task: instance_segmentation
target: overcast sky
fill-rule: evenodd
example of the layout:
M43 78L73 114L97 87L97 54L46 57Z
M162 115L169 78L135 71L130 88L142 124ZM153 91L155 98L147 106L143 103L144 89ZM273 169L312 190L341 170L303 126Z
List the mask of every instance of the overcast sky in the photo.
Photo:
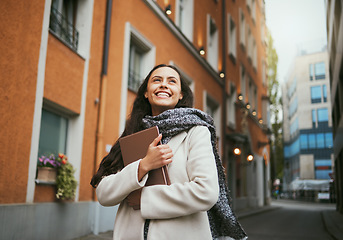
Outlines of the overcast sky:
M327 43L326 28L326 7L325 0L265 0L266 14L266 22L269 29L274 40L274 46L278 55L278 79L281 84L285 78L293 60L297 53L298 46L311 46L324 45Z

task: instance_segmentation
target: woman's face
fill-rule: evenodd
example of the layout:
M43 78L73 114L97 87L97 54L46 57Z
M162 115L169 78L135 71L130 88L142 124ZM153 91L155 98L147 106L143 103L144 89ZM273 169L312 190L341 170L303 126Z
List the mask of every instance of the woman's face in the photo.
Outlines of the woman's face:
M154 116L158 115L164 111L170 109L175 108L178 102L183 96L181 90L181 82L179 74L173 69L169 67L160 67L153 72L150 77L148 81L147 89L145 93L145 96L148 100L151 106L152 111L152 115Z

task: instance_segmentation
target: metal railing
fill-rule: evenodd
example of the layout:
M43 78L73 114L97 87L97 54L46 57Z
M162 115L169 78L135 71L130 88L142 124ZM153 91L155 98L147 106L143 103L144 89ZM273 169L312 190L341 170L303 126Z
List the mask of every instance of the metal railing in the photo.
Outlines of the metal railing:
M50 19L50 23L49 27L52 32L53 32L64 41L72 48L77 51L78 45L79 33L72 23L71 24L63 14L59 12L54 8L51 8Z
M140 74L135 72L135 71L131 69L129 70L128 87L129 89L135 92L137 92L142 82L142 80Z

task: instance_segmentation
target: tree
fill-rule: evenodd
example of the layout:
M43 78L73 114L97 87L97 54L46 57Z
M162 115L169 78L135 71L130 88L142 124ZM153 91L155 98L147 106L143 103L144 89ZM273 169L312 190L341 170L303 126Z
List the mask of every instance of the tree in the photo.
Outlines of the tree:
M271 178L273 182L276 179L282 179L283 175L283 165L284 159L283 152L282 129L282 119L280 116L282 109L282 101L280 87L277 76L277 72L278 56L273 44L274 44L273 39L269 31L267 34L268 45L267 49L268 67L268 94L270 101L270 115L272 136L271 137Z

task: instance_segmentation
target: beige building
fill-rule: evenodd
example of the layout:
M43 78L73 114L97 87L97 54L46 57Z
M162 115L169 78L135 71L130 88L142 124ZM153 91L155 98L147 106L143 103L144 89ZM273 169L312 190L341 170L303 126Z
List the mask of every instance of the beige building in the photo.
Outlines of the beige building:
M303 52L295 58L286 80L282 88L283 112L283 133L285 162L284 175L284 190L289 190L288 187L293 180L300 179L330 179L334 165L332 151L333 147L332 136L332 121L330 112L331 106L329 75L328 54L324 46L324 50L310 53Z

